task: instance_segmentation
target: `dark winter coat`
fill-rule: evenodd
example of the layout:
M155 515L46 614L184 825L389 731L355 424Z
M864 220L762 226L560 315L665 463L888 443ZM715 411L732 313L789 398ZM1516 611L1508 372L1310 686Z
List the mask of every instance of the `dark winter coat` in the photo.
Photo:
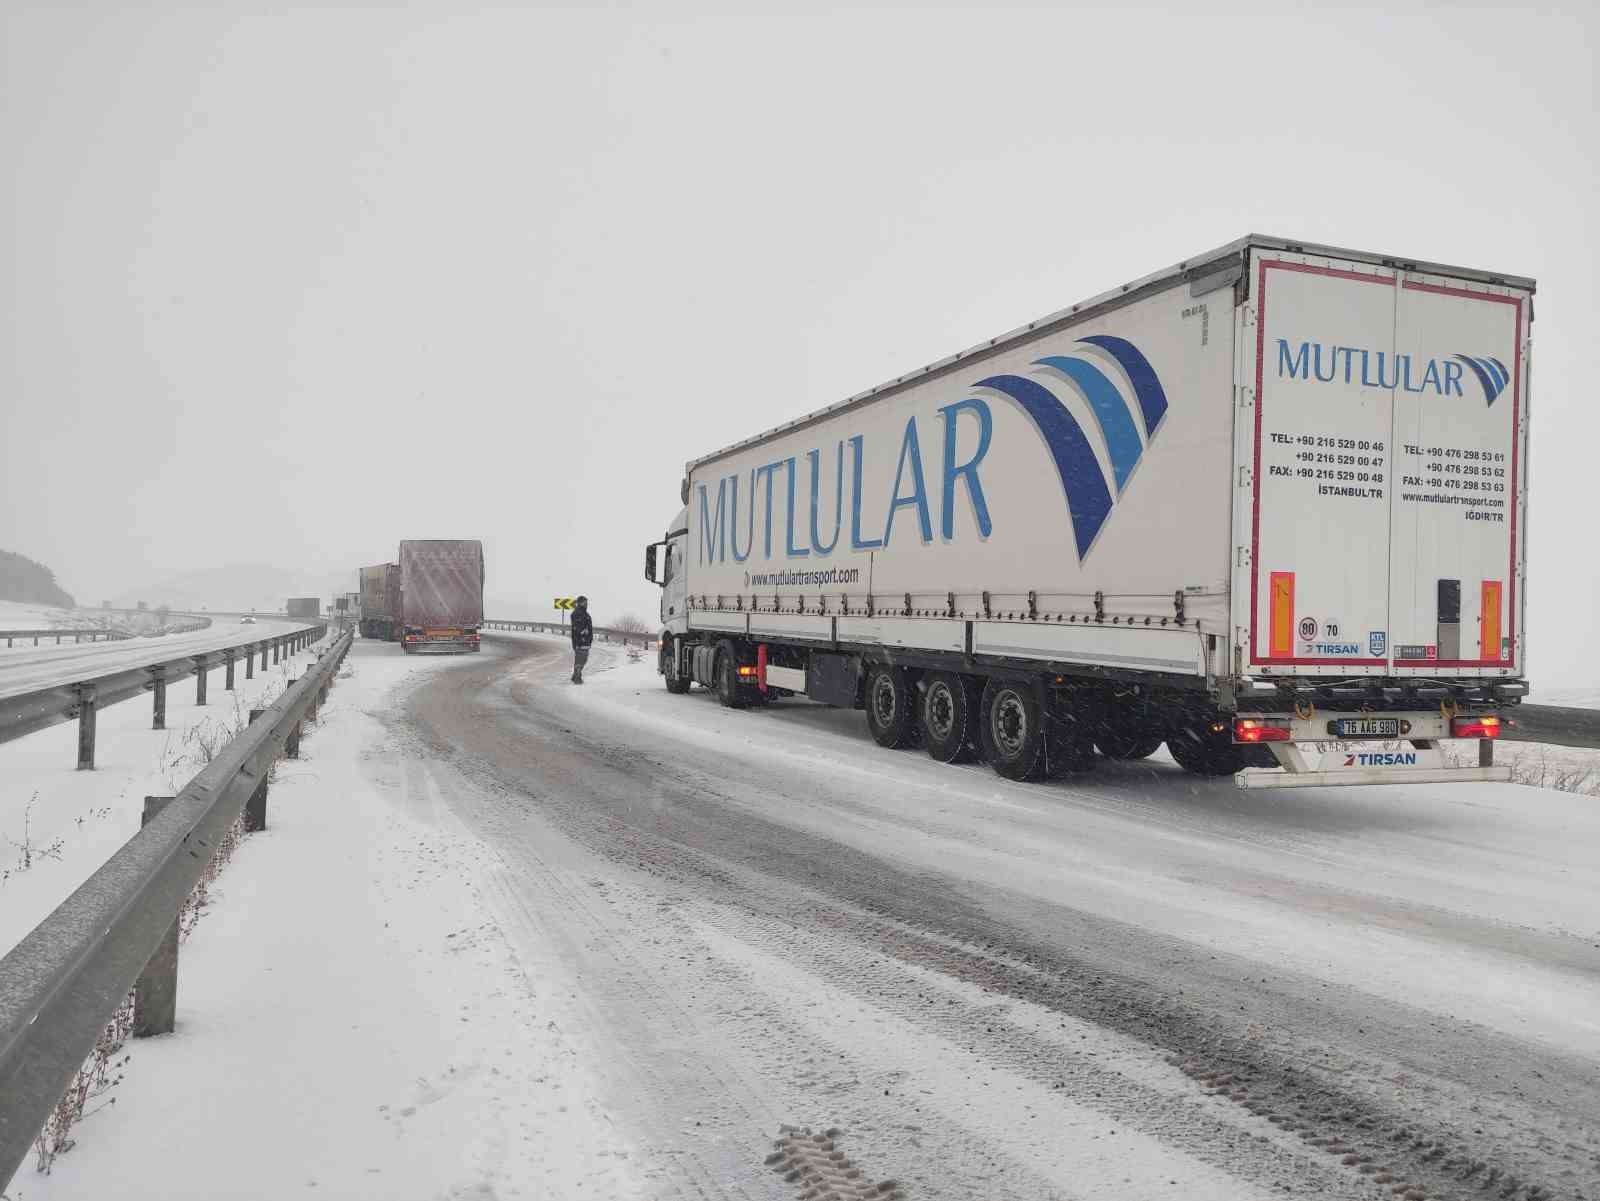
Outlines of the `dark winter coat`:
M576 650L589 648L593 641L593 620L585 609L574 609L571 616L570 633L573 648Z

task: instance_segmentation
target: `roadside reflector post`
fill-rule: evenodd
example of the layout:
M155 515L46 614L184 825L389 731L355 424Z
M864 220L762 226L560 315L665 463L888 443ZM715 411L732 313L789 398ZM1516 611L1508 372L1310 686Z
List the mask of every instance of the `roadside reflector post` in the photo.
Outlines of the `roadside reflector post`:
M166 686L165 667L157 666L151 669L153 680L153 721L152 728L158 730L165 730L166 702Z
M270 763L261 772L257 785L243 808L243 826L246 833L260 832L266 829L266 806ZM266 710L253 708L250 712L250 724L254 724Z
M90 770L94 769L97 712L96 705L96 693L93 685L81 685L76 688L79 708L78 755L77 770Z
M205 654L196 657L196 706L203 706L207 705L207 694L209 665Z
M175 919L135 983L133 1035L140 1038L170 1033L175 1029L175 1017L179 940L179 918ZM141 828L152 820L174 799L167 796L146 796L141 821Z
M233 691L235 687L235 657L233 649L229 648L223 652L226 672L225 679L225 691Z
M1479 752L1479 766L1484 767L1494 766L1494 749L1495 743L1493 739L1484 738L1479 740L1478 748Z

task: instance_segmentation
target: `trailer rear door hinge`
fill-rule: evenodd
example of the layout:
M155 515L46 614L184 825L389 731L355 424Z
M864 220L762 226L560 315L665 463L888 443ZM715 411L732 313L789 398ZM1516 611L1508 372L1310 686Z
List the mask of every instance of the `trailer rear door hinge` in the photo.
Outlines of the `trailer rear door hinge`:
M1245 546L1238 546L1236 549L1236 565L1243 567L1247 567L1251 565L1251 551L1249 547Z
M1253 478L1251 469L1246 467L1239 467L1239 486L1242 488L1249 488L1252 484Z

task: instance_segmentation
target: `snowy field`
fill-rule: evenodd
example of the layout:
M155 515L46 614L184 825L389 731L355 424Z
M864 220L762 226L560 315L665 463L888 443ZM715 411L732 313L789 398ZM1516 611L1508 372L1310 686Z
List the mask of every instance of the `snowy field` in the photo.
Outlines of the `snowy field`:
M584 687L567 685L565 647L550 636L497 635L480 656L409 658L388 644L359 642L298 762L281 764L265 834L249 838L212 891L212 906L183 951L176 1035L135 1045L115 1104L91 1115L51 1177L19 1173L11 1198L785 1198L800 1194L762 1164L783 1124L844 1128L841 1144L870 1180L896 1179L916 1198L1381 1198L1408 1181L1427 1198L1498 1196L1510 1177L1562 1186L1540 1197L1597 1196L1600 1158L1600 810L1595 799L1517 785L1398 786L1253 793L1181 774L1164 756L1038 787L872 745L860 716L790 699L763 710L725 711L705 692L670 697L646 657L597 646Z

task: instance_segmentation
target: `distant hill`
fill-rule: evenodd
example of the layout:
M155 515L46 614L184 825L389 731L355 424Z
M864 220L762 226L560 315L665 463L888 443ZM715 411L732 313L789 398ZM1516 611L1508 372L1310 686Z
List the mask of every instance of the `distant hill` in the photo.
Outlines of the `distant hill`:
M38 604L63 608L74 608L76 603L71 595L58 585L52 571L43 565L17 553L0 550L0 600Z
M265 565L236 565L191 572L157 584L124 592L111 599L113 607L134 608L141 602L151 609L164 605L176 610L245 611L281 612L290 597L315 596L325 602L337 591L354 591L353 572L349 580L311 573L299 573Z

